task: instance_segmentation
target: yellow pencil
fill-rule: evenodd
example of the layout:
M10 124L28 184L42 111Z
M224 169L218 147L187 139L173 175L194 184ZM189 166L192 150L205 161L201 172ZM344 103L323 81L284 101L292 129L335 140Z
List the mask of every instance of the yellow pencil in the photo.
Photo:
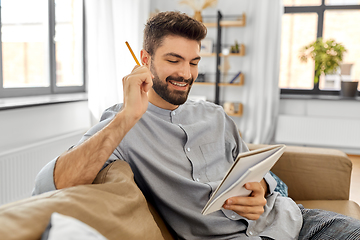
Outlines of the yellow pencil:
M134 59L138 66L139 65L140 67L140 64L135 55L130 46L128 42L127 41L125 42L128 48Z

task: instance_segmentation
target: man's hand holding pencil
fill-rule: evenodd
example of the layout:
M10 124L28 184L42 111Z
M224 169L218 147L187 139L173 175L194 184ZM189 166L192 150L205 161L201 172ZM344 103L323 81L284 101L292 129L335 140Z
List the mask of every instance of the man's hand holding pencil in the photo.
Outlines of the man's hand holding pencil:
M129 116L133 116L134 120L139 120L146 111L148 104L148 98L147 93L152 87L153 82L152 81L153 76L148 67L146 66L141 66L135 55L131 49L128 43L126 43L134 59L137 64L129 75L125 76L122 80L123 82L124 102L124 106L123 111L127 111Z

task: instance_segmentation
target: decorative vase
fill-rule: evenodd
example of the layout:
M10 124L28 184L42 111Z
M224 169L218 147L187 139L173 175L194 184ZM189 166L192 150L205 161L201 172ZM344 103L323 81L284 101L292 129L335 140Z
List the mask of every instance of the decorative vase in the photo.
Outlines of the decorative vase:
M201 22L202 22L202 18L201 11L195 11L194 17L193 18L198 21Z
M231 102L225 102L224 105L224 111L228 114L235 114L235 104Z
M358 82L356 81L351 81L353 82L347 81L341 81L341 87L340 96L347 98L354 98L357 94Z

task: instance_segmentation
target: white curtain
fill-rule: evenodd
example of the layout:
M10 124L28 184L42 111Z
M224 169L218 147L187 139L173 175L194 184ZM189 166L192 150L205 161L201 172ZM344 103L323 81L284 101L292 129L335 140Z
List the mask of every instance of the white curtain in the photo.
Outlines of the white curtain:
M249 31L245 33L246 42L249 42L246 49L248 72L246 76L246 86L243 92L244 113L239 125L242 132L243 137L246 142L259 144L260 143L267 144L271 142L274 134L278 114L280 95L280 90L278 86L280 62L281 24L283 9L282 0L253 0L248 2L248 7L246 11L248 18Z
M122 78L129 73L136 64L125 44L127 40L135 53L139 59L142 46L142 32L145 23L149 15L149 0L85 0L86 42L86 61L87 65L86 74L88 93L89 108L92 116L92 124L96 123L105 109L115 104L123 101Z

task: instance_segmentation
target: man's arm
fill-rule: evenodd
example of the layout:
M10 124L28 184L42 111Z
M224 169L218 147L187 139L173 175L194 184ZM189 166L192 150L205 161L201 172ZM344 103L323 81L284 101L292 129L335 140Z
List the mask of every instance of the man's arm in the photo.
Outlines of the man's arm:
M54 171L54 182L57 189L84 184L88 184L92 183L98 173L115 149L120 143L127 133L136 123L146 111L148 104L148 100L147 93L152 86L152 80L153 76L147 67L136 66L130 74L123 78L124 98L124 102L122 111L118 113L108 125L87 140L83 143L67 152L63 153L57 160Z

